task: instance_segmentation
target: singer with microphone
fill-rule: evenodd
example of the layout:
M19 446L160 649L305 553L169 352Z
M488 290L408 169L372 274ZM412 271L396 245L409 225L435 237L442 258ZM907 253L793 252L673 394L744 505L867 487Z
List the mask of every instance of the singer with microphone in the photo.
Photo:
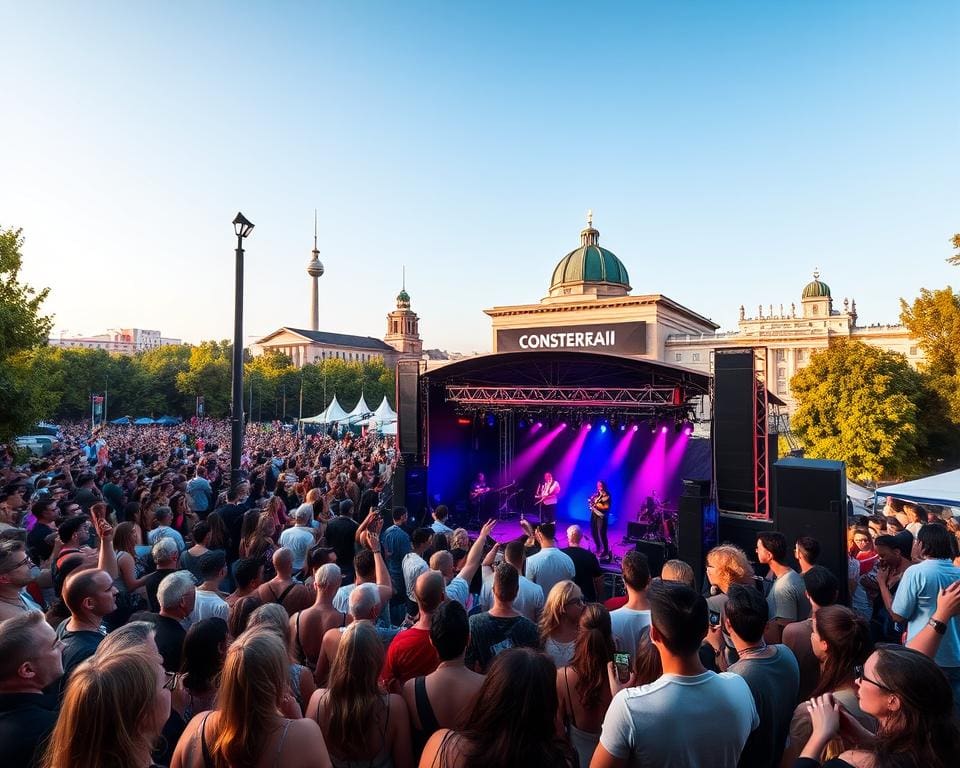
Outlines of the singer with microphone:
M534 501L540 506L540 523L554 523L556 520L556 506L559 498L560 490L560 485L553 477L552 473L546 472L543 478L543 482L538 486Z

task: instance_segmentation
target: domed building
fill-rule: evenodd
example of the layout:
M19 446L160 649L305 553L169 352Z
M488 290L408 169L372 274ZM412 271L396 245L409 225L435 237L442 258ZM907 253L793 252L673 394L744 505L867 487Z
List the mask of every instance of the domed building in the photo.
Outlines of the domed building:
M914 366L922 360L922 353L906 327L901 325L881 325L859 326L856 301L844 297L841 309L834 309L830 286L820 279L820 271L815 269L812 280L801 288L799 313L796 303L791 303L787 311L781 303L776 311L771 303L766 310L760 304L756 316L748 317L745 307L741 305L737 332L695 336L679 333L667 338L664 361L710 372L713 353L718 348L751 346L767 348L766 369L769 389L786 403L788 411L792 411L796 404L788 385L794 373L808 363L813 353L827 348L831 340L841 338L856 340L890 351L903 353Z
M617 255L600 244L600 234L593 224L592 213L588 213L587 225L580 233L580 245L563 256L552 270L547 295L535 304L494 307L484 312L492 318L493 352L500 352L544 349L591 351L658 360L663 360L666 339L673 334L712 334L719 328L714 322L662 294L652 293L633 295L627 268Z

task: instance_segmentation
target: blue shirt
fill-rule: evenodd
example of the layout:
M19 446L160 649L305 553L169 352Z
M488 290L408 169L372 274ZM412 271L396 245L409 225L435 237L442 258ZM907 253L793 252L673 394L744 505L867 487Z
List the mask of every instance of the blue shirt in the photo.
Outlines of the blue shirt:
M410 537L402 527L393 524L383 532L380 538L382 548L385 550L386 563L396 595L405 594L405 586L402 565L404 557L412 551L412 543Z
M960 568L954 567L949 559L927 559L920 563L910 566L905 572L897 588L892 605L892 611L908 621L907 632L908 641L913 639L927 624L936 609L937 597L941 589L960 579ZM955 617L947 622L947 629L935 657L936 664L942 667L960 667L960 630L958 630L958 621Z

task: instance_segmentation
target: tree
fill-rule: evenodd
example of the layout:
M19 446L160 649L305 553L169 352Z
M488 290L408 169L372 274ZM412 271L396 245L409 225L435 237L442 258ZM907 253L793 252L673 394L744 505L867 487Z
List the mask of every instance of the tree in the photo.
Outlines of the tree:
M960 234L955 234L952 238L951 242L953 247L956 252L946 260L947 262L954 265L960 265Z
M232 378L231 355L232 346L226 341L218 342L208 341L191 348L187 370L178 372L176 376L176 387L179 392L194 398L203 395L205 404L205 415L216 418L224 418L229 415L231 402L231 382Z
M38 292L20 280L23 241L22 229L0 229L0 440L7 440L27 429L46 413L53 400L38 384L43 380L31 378L39 372L32 357L24 354L30 350L46 345L52 325L52 318L41 314L41 306L50 291L45 288Z
M948 287L937 290L922 289L919 297L910 305L901 299L901 321L916 339L924 354L924 361L920 369L930 378L930 387L943 398L946 404L946 415L952 424L960 426L960 295Z
M904 477L919 471L928 459L926 454L927 436L920 414L930 397L920 374L911 367L904 356L865 345L861 342L840 340L831 344L827 350L812 355L809 364L794 375L790 385L799 405L791 418L791 427L805 447L808 456L846 462L848 476L860 481L874 481Z

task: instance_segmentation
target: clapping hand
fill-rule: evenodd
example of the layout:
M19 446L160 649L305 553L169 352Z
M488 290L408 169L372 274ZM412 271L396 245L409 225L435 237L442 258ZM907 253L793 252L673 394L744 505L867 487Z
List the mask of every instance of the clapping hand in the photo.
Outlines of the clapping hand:
M811 741L816 740L826 743L833 739L840 732L840 704L834 700L833 695L828 693L811 699L807 703L806 708L811 720L812 726Z

